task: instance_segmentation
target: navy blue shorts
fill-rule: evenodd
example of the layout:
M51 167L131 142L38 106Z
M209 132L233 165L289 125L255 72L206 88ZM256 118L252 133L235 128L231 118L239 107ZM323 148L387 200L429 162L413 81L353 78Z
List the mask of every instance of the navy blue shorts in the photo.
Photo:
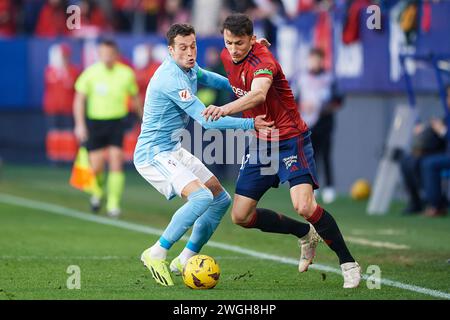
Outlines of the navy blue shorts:
M308 183L312 185L313 189L319 188L314 157L314 153L310 137L311 132L307 131L301 135L285 140L279 141L277 146L277 142L264 141L259 139L254 139L247 148L243 159L236 185L235 193L259 201L265 192L272 187L276 188L282 183L289 181L290 187L300 184Z

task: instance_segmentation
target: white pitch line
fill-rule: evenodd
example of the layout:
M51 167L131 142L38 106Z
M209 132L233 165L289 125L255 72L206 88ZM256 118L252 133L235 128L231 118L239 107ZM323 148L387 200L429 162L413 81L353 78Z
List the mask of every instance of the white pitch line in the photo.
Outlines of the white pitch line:
M4 256L0 256L0 260L15 260L19 261L24 260L122 260L120 259L126 260L135 259L135 257L129 256L73 256L14 256L2 255Z
M376 241L363 238L348 236L349 237L344 237L347 242L352 243L368 246L380 248L385 248L389 249L398 250L410 249L410 247L406 245L400 244L391 243L391 242Z
M60 215L98 223L113 226L124 229L158 236L162 234L163 230L118 220L113 220L109 218L95 215L57 205L28 199L0 193L0 201L7 204L46 211ZM294 265L298 265L298 260L292 258L273 255L248 249L242 247L211 241L207 243L208 246L246 255L257 258L287 264ZM450 300L450 293L417 286L382 278L381 284L431 296L438 298L446 299ZM308 268L342 275L341 270L326 265L318 264L313 264ZM362 276L365 281L370 277L367 274ZM187 240L184 236L182 239Z

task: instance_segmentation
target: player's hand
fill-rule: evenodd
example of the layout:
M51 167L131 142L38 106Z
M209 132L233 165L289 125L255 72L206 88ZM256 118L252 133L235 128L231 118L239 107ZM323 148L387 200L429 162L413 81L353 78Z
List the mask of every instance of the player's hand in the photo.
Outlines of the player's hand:
M208 121L210 117L211 119L211 121L215 121L219 119L221 117L227 116L228 114L228 112L226 108L213 105L211 105L202 111L202 115L204 116L206 121Z
M266 135L270 133L271 131L275 129L274 125L274 121L271 121L269 122L263 119L267 118L266 117L266 115L259 115L254 118L254 124L255 130L256 130Z
M88 137L88 131L85 125L76 125L74 131L75 135L78 140L78 141L82 143L86 141Z
M446 134L447 130L446 126L441 119L438 119L434 118L430 120L430 123L433 130L436 134L442 137L443 136Z
M261 39L257 39L256 42L267 47L267 48L271 46L271 43L265 38L259 38Z

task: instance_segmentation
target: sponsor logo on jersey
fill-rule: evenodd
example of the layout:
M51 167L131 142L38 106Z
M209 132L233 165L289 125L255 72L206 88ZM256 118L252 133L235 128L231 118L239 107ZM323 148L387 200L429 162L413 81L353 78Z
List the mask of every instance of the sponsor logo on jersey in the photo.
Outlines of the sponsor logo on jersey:
M239 97L245 96L248 92L240 88L238 88L234 86L232 86L232 89L236 96Z
M178 93L182 101L188 101L192 99L192 96L189 90L187 89L185 89L178 92Z

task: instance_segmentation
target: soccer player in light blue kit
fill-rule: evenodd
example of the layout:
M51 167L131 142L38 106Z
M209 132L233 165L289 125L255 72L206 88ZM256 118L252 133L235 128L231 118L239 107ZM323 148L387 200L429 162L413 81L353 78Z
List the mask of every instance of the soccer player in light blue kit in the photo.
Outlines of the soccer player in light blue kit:
M206 122L201 113L206 107L195 95L197 90L197 82L219 89L231 90L231 86L225 77L199 68L196 62L197 51L194 30L192 26L184 24L173 24L167 34L168 46L170 55L156 71L147 88L141 132L134 152L134 164L138 172L154 187L168 199L179 195L188 201L175 212L169 224L158 241L142 253L141 260L150 271L156 282L165 286L174 285L170 270L178 275L189 258L199 253L202 247L211 237L231 203L231 199L218 180L199 159L181 147L180 138L191 117L205 128L226 129L244 129L269 130L272 124L263 120L264 116L248 119L225 117L215 122ZM185 248L170 264L170 269L166 260L168 249L186 233L193 225L192 233Z

